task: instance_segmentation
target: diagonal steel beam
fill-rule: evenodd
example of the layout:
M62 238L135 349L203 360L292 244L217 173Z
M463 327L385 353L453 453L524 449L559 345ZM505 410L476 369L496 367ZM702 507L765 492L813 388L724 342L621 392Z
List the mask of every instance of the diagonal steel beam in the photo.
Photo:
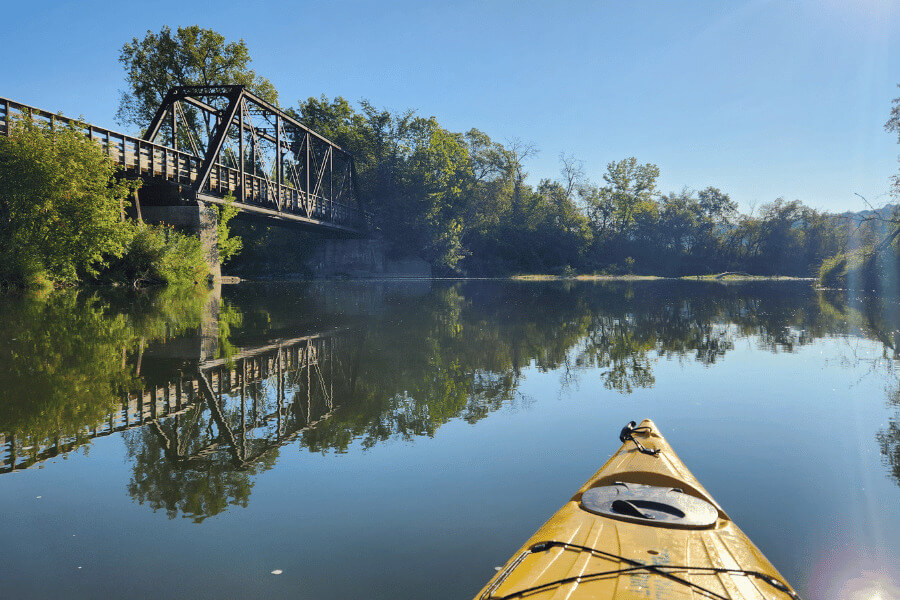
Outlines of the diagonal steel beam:
M330 163L332 148L328 146L322 158L322 162L318 169L317 179L313 193L314 196L318 196L320 191L326 170Z
M179 93L177 88L172 88L167 93L157 110L147 129L142 139L152 143L158 133L166 114L170 109L173 102L178 99Z
M206 186L212 169L239 109L243 95L243 88L239 86L234 86L229 95L229 104L217 122L211 141L207 147L205 157L200 169L194 191L199 192Z

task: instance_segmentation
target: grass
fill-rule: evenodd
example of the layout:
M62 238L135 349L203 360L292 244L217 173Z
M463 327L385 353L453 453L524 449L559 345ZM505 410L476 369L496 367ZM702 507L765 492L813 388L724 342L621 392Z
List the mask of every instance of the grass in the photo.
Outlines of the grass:
M648 275L605 275L593 274L571 275L530 274L529 274L521 274L510 277L515 280L528 281L564 281L569 280L592 281L625 281L648 280L654 280L667 279L663 277Z
M777 275L770 276L758 275L753 275L741 272L723 272L725 273L690 276L683 276L678 278L684 280L695 280L725 282L758 281L808 281L813 280L816 278L806 277L783 276Z
M562 281L569 280L592 281L628 281L669 280L703 281L722 282L763 281L811 281L816 278L810 278L786 276L773 276L753 275L745 273L725 272L726 273L672 277L666 277L650 275L638 275L634 274L620 275L590 274L575 275L523 274L512 276L513 280L528 281Z

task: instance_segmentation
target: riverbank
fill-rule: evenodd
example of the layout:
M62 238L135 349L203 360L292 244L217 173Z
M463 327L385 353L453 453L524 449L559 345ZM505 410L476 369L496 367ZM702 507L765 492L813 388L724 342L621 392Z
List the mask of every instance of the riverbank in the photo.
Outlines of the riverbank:
M576 275L571 276L544 274L524 274L508 276L486 277L394 277L381 275L368 277L311 277L297 273L282 275L271 275L254 277L222 276L221 284L234 284L248 282L291 282L354 281L365 282L388 281L503 281L539 282L546 281L668 281L709 281L721 283L763 281L798 281L815 282L817 278L807 277L775 276L765 276L729 273L697 276L668 277L649 275Z
M811 277L773 276L752 275L744 273L727 273L691 276L671 277L648 275L575 275L569 276L561 275L535 274L515 275L510 279L522 281L564 281L568 280L591 281L634 281L667 280L710 281L721 282L760 281L815 281L816 279Z

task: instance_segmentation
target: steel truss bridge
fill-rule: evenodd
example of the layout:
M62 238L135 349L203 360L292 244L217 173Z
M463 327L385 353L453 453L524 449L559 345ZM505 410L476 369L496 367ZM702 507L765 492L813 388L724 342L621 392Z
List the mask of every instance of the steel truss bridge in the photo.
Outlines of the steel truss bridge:
M0 97L0 135L9 135L17 118L30 118L43 121L53 127L70 125L101 146L104 152L129 176L176 184L184 198L222 205L229 196L240 210L318 229L331 230L352 235L364 235L367 229L366 212L359 199L353 156L338 145L313 131L283 111L240 86L183 86L170 89L142 137L134 137Z
M278 341L239 353L229 358L204 361L193 371L162 385L156 385L125 395L120 406L106 420L71 437L35 442L24 442L9 434L0 436L0 475L29 468L51 458L71 452L95 439L142 427L149 427L160 439L167 457L187 467L203 461L214 452L225 450L235 470L246 469L273 450L294 440L331 416L336 406L335 399L353 392L354 381L354 340L351 330L339 329L313 335ZM216 428L215 441L186 455L190 425L207 409Z

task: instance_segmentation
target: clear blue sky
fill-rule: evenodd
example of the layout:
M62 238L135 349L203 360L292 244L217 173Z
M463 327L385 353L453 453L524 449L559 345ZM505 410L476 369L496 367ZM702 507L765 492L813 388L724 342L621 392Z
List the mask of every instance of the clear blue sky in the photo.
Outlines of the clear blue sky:
M865 208L854 191L881 205L889 200L890 176L899 170L897 138L882 129L894 97L900 96L900 2L881 0L818 0L726 2L549 2L453 1L293 2L182 1L122 2L44 0L39 3L3 1L0 31L0 95L111 127L124 81L117 54L123 43L159 27L197 24L247 42L257 71L277 86L283 106L312 95L342 96L396 110L413 108L457 132L477 127L501 142L518 137L535 145L541 153L528 163L531 181L558 175L560 151L583 159L589 178L599 182L607 162L631 156L660 166L662 192L715 185L730 194L745 210L781 196L832 211Z

